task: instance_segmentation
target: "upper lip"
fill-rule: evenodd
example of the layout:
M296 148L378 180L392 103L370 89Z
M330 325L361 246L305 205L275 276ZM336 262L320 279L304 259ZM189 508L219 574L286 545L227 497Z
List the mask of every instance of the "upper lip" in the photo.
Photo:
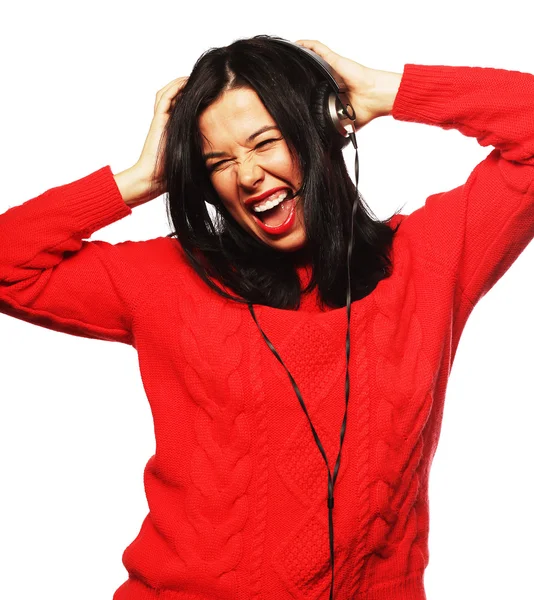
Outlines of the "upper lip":
M267 191L259 195L251 197L245 200L245 205L249 206L268 197L269 196L281 190L288 190L291 195L291 189L286 186L280 186Z

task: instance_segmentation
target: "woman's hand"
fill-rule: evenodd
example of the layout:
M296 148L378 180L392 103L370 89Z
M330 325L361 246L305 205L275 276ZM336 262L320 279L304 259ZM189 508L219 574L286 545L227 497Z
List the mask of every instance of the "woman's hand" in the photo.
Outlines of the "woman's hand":
M118 187L125 202L131 207L137 206L154 199L167 191L162 180L164 155L159 153L160 144L164 143L164 132L175 97L187 82L189 76L182 76L170 82L157 92L154 109L154 116L141 154L135 165L124 171L114 175Z
M163 153L158 157L160 144L164 143L163 137L166 124L168 120L174 98L185 85L189 76L183 76L173 80L157 92L154 108L154 116L141 154L134 168L147 180L150 185L154 197L161 195L166 191L162 181L163 171Z
M356 114L356 130L360 129L376 117L383 116L390 114L401 80L402 74L371 69L338 54L317 40L297 40L296 44L313 51L329 64L335 72L338 83L344 84L347 89L347 94Z

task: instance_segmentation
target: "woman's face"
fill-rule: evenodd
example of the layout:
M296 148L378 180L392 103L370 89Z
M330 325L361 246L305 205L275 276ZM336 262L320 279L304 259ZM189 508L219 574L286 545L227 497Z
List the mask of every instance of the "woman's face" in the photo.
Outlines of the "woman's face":
M301 173L293 162L287 145L271 116L254 90L247 88L226 91L219 99L203 111L199 119L199 127L203 140L203 152L213 187L230 214L245 230L273 248L286 252L297 250L305 245L306 240L300 196L292 197L301 184ZM273 204L270 210L255 212L252 207L264 205L268 200ZM284 197L275 191L280 188L289 191L289 199L273 206ZM269 197L256 202L255 198L266 193ZM262 132L267 126L271 129Z

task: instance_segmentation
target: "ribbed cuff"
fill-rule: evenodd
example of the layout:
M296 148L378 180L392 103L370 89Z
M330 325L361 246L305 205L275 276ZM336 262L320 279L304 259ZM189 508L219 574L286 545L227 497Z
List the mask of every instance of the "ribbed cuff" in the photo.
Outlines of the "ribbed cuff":
M438 115L446 114L449 101L458 94L458 82L461 77L466 76L470 67L460 67L405 64L403 73L397 94L390 114L397 120L410 121L433 124L441 124Z
M126 204L116 183L111 167L107 165L90 174L70 183L60 186L62 202L71 205L71 215L79 226L80 231L91 233L116 221L132 213L132 208Z

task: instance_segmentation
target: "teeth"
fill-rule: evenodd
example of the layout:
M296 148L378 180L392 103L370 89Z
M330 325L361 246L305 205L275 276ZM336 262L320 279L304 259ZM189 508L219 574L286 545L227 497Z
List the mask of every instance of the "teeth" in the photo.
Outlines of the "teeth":
M283 190L276 193L269 197L269 199L262 203L258 205L253 206L253 210L256 212L263 212L273 208L282 202L289 194L289 190Z

